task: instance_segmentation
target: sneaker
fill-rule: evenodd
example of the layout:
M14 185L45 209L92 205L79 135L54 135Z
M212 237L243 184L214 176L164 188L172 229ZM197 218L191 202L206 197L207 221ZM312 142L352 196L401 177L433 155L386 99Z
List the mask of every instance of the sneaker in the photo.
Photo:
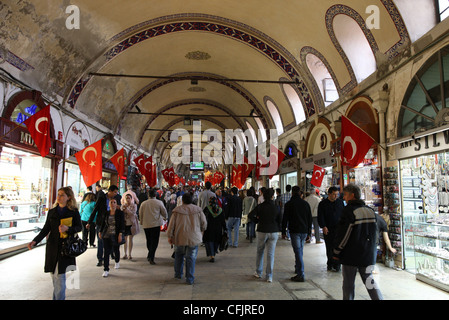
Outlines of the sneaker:
M304 279L304 277L297 275L291 278L291 280L295 282L302 282L306 281Z
M269 283L272 283L272 279L270 278L269 277L266 281Z
M102 276L104 277L108 277L109 273L108 271L104 271L104 272Z
M261 274L260 276L256 271L254 274L254 277L260 279L261 278Z
M119 269L120 267L119 262L116 262L115 265L115 269Z

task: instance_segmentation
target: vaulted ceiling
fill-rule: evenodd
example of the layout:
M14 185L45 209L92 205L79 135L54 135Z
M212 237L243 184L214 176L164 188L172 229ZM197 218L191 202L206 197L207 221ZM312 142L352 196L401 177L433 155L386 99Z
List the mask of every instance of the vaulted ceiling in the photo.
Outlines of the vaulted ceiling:
M213 128L220 130L241 128L248 129L248 123L257 130L260 126L250 114L260 116L264 129L275 128L277 116L266 105L270 100L278 110L283 130L293 128L300 122L324 110L325 106L319 87L307 65L307 54L318 56L327 68L340 94L349 93L357 84L356 76L345 50L344 36L335 33L336 17L349 17L359 25L375 57L377 65L390 60L402 49L410 45L410 35L395 2L390 0L313 1L305 0L230 0L226 1L210 0L181 1L177 0L134 0L126 1L112 0L42 1L9 0L0 2L2 47L16 56L22 69L20 79L49 95L62 97L64 108L75 109L107 127L116 135L151 153L156 151L160 154L169 148L168 135L172 129L185 127L183 121L187 116L201 120L202 130ZM364 22L371 15L367 8L376 5L382 28L370 30ZM65 12L70 4L79 7L79 29L67 29L66 22L73 12ZM300 98L301 106L290 102L281 80L292 86ZM351 29L339 28L340 32L347 32L350 40ZM270 80L266 82L238 81L240 80ZM129 77L137 74L144 77Z

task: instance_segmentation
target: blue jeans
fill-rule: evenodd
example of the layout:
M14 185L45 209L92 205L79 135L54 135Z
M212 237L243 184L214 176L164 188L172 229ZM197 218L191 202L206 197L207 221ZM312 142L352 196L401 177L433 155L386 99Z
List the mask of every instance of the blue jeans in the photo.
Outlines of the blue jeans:
M54 290L53 291L53 300L65 300L66 284L66 275L65 273L61 274L58 274L58 265L56 265L55 272L50 274L52 278L53 286Z
M183 274L184 259L185 257L186 273L186 282L193 285L194 280L195 264L198 252L198 246L191 247L187 246L175 246L175 259L174 266L175 278L181 279Z
M304 277L304 269L303 254L303 250L306 238L307 238L307 233L290 233L291 241L291 242L295 256L295 272L298 276L303 277Z
M246 229L247 237L250 238L255 238L255 223L253 221L249 221L247 224Z
M238 246L239 232L240 222L240 218L234 217L229 217L228 220L227 225L229 241L228 239L228 245L231 246L237 247ZM234 241L232 244L232 231L234 228Z
M278 232L273 233L269 233L257 232L257 248L256 269L256 273L260 276L262 275L265 246L267 249L267 255L266 276L266 280L272 280L274 261L275 251L276 245L278 238Z

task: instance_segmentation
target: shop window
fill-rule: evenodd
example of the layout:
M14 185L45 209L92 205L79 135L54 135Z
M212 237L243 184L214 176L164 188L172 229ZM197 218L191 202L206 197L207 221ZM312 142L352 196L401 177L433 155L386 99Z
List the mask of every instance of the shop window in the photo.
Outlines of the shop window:
M297 125L305 121L306 119L306 114L305 114L303 105L300 99L298 94L292 86L288 84L283 84L282 88L293 111Z
M340 14L334 17L333 26L335 35L339 43L350 62L357 81L359 83L376 71L376 60L370 45L364 33L357 22L352 18L342 14Z
M398 136L401 137L414 134L416 132L441 126L449 123L449 87L449 46L444 48L430 58L416 74L410 83L401 106L401 110L399 118Z

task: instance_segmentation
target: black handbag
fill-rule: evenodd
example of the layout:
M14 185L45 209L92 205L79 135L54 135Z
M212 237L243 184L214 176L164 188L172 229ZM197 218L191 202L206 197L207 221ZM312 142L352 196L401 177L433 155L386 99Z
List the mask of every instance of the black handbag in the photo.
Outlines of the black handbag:
M227 250L228 246L228 238L229 240L227 232L223 232L222 238L220 243L219 246L219 251Z
M80 238L79 238L78 234L73 234L75 235L71 235L67 238L65 240L62 245L62 255L66 257L76 257L80 255L86 251L87 249L87 242L86 242Z

